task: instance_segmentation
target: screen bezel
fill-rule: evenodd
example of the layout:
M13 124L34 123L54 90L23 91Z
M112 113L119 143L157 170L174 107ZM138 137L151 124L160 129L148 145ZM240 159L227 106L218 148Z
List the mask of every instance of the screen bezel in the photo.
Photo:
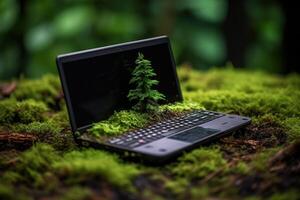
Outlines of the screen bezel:
M176 70L176 66L171 47L169 39L166 35L152 38L140 40L124 43L86 50L66 54L58 55L56 58L56 62L61 82L64 94L70 122L72 131L74 133L78 131L81 132L92 126L92 123L84 126L78 127L76 123L75 116L76 118L73 108L71 99L69 94L68 87L68 83L67 83L63 68L63 62L68 62L99 56L119 52L140 48L157 45L166 43L168 46L168 50L169 50L172 67L173 75L175 79L177 88L178 102L183 100L181 91L178 79Z

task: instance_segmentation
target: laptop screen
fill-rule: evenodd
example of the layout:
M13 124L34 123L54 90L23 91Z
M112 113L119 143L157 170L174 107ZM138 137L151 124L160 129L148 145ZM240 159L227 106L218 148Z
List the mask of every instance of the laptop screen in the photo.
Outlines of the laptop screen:
M65 95L68 95L67 99L68 109L72 110L70 114L72 127L73 131L81 127L85 127L95 122L106 119L116 111L124 109L130 109L132 105L128 100L127 95L129 91L133 86L128 84L131 77L131 73L136 65L135 62L139 52L143 54L145 59L150 60L154 71L158 75L154 78L159 81L158 85L153 87L166 96L166 100L158 103L171 103L182 99L180 90L177 79L172 53L169 46L168 40L164 40L164 42L160 42L153 45L151 42L147 42L144 46L131 44L122 49L122 45L115 47L100 49L93 51L81 53L75 53L70 55L66 55L67 59L59 61L62 56L58 59L61 75L64 79L63 83Z

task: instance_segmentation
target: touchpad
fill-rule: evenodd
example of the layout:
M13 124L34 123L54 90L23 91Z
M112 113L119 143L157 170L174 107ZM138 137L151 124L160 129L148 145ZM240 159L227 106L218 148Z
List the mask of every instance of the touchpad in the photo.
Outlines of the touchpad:
M219 130L215 129L199 127L195 127L195 128L190 129L186 131L184 131L178 134L174 135L170 137L169 138L178 140L188 142L195 142L213 134L219 132Z

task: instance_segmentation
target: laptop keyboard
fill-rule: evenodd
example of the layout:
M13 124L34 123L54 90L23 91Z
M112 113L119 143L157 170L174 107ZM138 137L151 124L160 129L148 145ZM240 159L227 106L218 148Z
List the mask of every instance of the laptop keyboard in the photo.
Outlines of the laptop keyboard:
M129 148L133 148L152 142L161 138L169 136L179 132L193 127L207 122L213 120L225 115L220 113L210 111L202 110L197 110L188 113L181 116L172 118L161 122L156 123L145 128L140 129L129 132L123 135L112 138L106 142L109 144L126 147Z

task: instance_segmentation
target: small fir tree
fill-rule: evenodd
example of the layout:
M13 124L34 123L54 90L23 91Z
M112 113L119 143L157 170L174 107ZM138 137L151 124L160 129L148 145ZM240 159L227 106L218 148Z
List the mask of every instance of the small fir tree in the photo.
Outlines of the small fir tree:
M153 79L156 75L156 74L153 69L149 60L144 59L144 55L142 53L138 53L138 57L135 61L136 66L132 73L132 77L129 83L135 86L135 89L131 89L128 94L127 96L130 102L131 101L136 102L136 103L133 107L134 110L142 112L152 112L156 110L158 106L158 101L161 100L165 100L165 96L161 93L154 89L152 88L160 82L154 79Z

